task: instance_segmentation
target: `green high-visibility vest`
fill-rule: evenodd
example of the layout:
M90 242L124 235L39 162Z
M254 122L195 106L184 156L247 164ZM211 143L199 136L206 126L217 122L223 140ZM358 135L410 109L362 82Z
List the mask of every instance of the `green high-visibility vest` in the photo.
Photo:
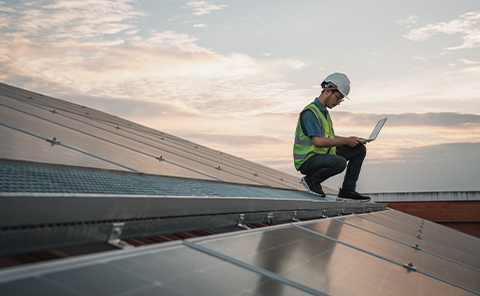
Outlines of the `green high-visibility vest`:
M336 147L328 147L320 148L314 146L310 138L304 134L301 125L301 115L307 110L312 110L320 124L320 126L322 122L325 129L325 138L334 138L334 134L332 122L330 115L331 114L327 114L327 119L315 104L311 103L304 108L300 114L297 124L295 136L295 140L293 148L294 164L297 171L299 170L301 165L308 159L312 156L316 154L336 154Z

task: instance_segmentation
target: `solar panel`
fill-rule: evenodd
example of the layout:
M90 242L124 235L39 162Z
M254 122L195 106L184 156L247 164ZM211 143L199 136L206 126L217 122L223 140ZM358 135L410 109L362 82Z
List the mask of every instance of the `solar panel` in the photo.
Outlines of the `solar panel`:
M113 164L98 158L88 156L77 150L69 149L59 145L53 145L42 138L39 138L4 125L0 121L0 133L4 140L0 141L0 149L2 156L8 156L9 159L18 159L30 161L49 163L66 163L73 166L83 166L94 167L103 169L118 170L128 170L127 168Z
M305 191L298 178L237 157L196 144L191 142L97 110L1 84L0 89L0 107L2 111L0 125L11 129L10 134L24 133L33 137L29 140L37 143L41 139L55 139L61 146L82 153L75 159L70 155L63 157L64 149L59 150L57 158L44 157L44 150L26 156L22 150L12 153L2 149L0 158L28 160L60 164L77 165L82 162L81 158L94 158L105 161L107 165L97 161L86 161L91 166L99 168L112 168L112 164L120 170L138 171L144 173L220 181ZM28 142L29 137L24 137L24 143L36 147ZM17 145L15 136L9 146ZM326 189L330 194L336 191Z
M41 272L35 276L0 284L0 294L4 296L15 295L15 296L36 294L53 296L64 295L89 295L94 296L127 295L143 296L150 295L284 295L312 295L287 285L217 258L208 255L177 243L164 247L144 248L148 250L135 250L119 256L119 252L109 252L109 256L114 258L104 258L100 260L87 261L86 263L68 266Z
M384 214L388 215L395 220L397 220L405 222L411 227L422 229L423 232L429 233L436 236L444 239L456 241L461 239L461 243L469 248L476 249L474 250L480 251L480 245L476 242L476 238L468 234L457 231L453 229L440 224L435 223L410 215L401 212L395 211L390 211Z
M323 292L334 295L405 295L454 295L465 292L453 287L449 284L428 276L414 272L410 272L403 266L403 262L395 265L385 260L364 253L326 238L298 229L288 228L278 228L273 231L263 231L242 236L238 236L212 241L200 242L203 246L259 267L276 272L285 277ZM337 232L331 229L326 235L334 239ZM303 226L312 223L329 223L322 221L318 222L301 223ZM377 249L368 249L375 254Z
M379 215L372 215L367 217L367 218L384 225L409 233L410 235L419 236L424 240L447 247L458 251L476 258L480 256L479 252L471 248L462 245L456 242L427 233L423 232L425 231L420 232L421 228L417 229L408 226L402 223L397 223L400 221L393 219L389 219L383 216Z
M382 216L381 212L372 214L350 215L338 218L317 220L188 240L183 243L168 243L129 250L109 252L76 258L63 259L56 262L39 264L31 268L16 268L0 270L0 295L28 295L34 291L41 295L156 295L160 293L171 295L420 295L480 295L480 275L479 271L425 250L410 247L408 240L411 236L390 229L378 223L364 218Z
M422 252L408 244L399 241L387 240L383 237L377 235L366 231L358 231L358 229L340 221L349 222L350 217L346 217L339 220L333 219L327 222L311 224L303 226L306 228L329 236L362 249L369 250L383 257L403 263L412 263L414 267L432 275L475 291L480 291L480 281L475 282L475 278L469 277L470 273L476 273L480 278L480 270L469 269L455 262L449 261L426 252Z
M399 241L409 245L413 248L414 246L418 245L417 250L428 252L454 261L476 269L480 271L480 260L467 254L456 251L445 246L421 239L418 238L417 235L406 233L397 228L392 228L380 223L378 223L368 219L369 215L362 216L353 216L348 218L347 222L361 228L370 230L376 233L397 241Z

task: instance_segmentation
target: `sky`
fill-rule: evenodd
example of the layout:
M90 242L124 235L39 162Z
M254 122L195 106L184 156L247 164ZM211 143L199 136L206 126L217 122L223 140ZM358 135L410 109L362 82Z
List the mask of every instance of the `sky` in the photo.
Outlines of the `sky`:
M280 0L156 1L42 0L38 1L0 1L0 81L9 84L98 109L219 150L298 176L293 165L292 146L299 112L320 94L322 80L332 72L346 73L352 83L349 99L330 111L336 135L368 137L379 118L389 117L377 140L367 145L367 155L357 187L358 192L468 191L480 189L480 2L476 0L441 1L437 0L406 1L304 0L290 1ZM323 185L336 189L341 186L343 175L328 179Z

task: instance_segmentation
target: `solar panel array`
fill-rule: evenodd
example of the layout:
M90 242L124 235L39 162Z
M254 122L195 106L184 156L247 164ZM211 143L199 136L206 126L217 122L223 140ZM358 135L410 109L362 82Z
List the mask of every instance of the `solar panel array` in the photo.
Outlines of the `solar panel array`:
M449 228L392 210L380 212L309 221L188 240L178 243L169 243L121 251L116 251L41 264L27 268L15 268L0 272L0 295L86 295L99 296L118 295L345 295L480 295L480 240Z
M232 155L203 146L177 137L100 111L0 83L0 134L4 140L0 142L0 158L22 160L46 163L124 171L244 184L305 191L299 178ZM326 192L334 194L337 192L326 188Z
M86 296L171 295L471 295L480 295L480 239L397 211L384 211L293 223L156 245L94 254L23 266L0 269L0 295L82 295ZM37 205L18 216L22 222L11 224L15 221L16 210L4 215L4 235L15 234L20 238L23 232L36 231L41 240L53 235L54 224L35 228L28 220L37 215L63 222L76 234L83 232L83 222L104 220L107 215L70 208L69 200L103 202L102 210L124 215L134 213L132 217L115 216L115 219L134 219L125 224L124 230L137 227L138 218L145 218L145 223L178 223L175 219L154 220L148 211L166 211L165 215L172 214L164 201L176 201L171 195L180 197L192 204L174 204L175 209L193 208L183 218L210 219L220 214L240 215L239 208L249 208L253 216L260 210L269 212L280 204L286 207L266 215L283 215L292 221L292 204L308 203L307 195L298 178L263 166L100 111L6 85L0 83L0 150L3 202L8 201L7 207L25 200ZM312 202L307 209L300 205L299 217L320 217L306 215L329 206L333 211L322 210L324 214L359 213L369 207L384 208L379 204L345 205L333 201ZM126 213L119 211L118 202L122 194L130 194ZM26 166L4 160L41 163L41 166ZM195 206L201 204L204 216L193 214ZM82 213L82 221L70 221L73 213ZM231 196L231 200L214 199L210 196ZM103 226L107 234L113 231L111 223ZM336 194L334 190L325 188L327 193ZM33 228L17 227L30 224ZM53 212L67 220L58 219Z

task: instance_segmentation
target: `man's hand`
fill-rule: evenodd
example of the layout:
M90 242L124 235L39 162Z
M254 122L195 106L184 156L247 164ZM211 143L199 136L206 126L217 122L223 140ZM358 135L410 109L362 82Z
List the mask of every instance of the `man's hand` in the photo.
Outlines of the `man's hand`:
M352 137L344 138L345 140L345 144L351 147L354 147L360 144L364 144L360 138L353 136Z
M351 146L349 147L354 147L360 144L364 145L361 138L353 136L351 137L347 137L337 136L336 134L335 138L328 138L313 136L311 138L312 142L316 148L317 147L322 148L339 146L346 145Z

